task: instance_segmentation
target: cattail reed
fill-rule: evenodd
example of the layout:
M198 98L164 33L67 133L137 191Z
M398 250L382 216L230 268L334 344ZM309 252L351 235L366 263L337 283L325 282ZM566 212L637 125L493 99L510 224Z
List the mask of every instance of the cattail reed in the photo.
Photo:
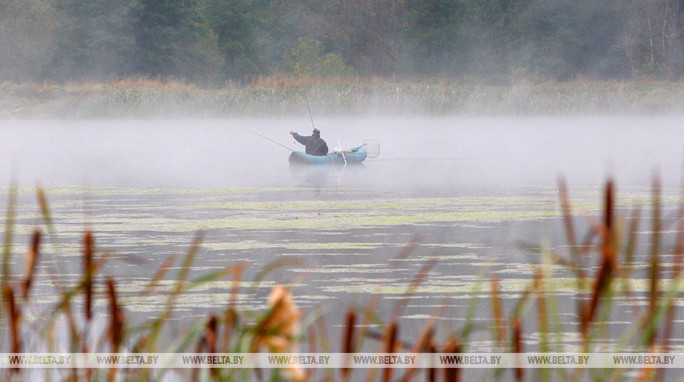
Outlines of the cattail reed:
M39 248L41 237L40 231L35 230L32 236L31 245L29 250L26 256L25 271L24 279L22 284L23 288L23 298L28 299L29 294L30 290L33 280L39 256Z
M92 232L88 230L84 233L83 240L83 267L84 283L85 305L85 316L87 321L91 320L92 316L93 290L93 281L94 271L93 258L94 246Z
M356 322L356 315L355 311L351 310L347 312L346 318L346 322L344 334L342 339L343 347L343 352L345 356L350 358L355 349L354 334ZM342 368L341 373L344 380L346 380L349 376L351 369L347 368ZM344 359L345 364L350 360L347 358Z
M238 318L239 320L238 312L233 308L229 307L226 311L224 315L225 321L223 331L223 348L229 347L231 339L231 334L238 324Z
M204 336L207 349L209 353L217 353L218 335L218 319L215 315L211 315L206 325L205 330L205 334ZM215 378L218 377L219 369L213 367L210 371L212 376Z
M593 321L596 313L600 305L603 294L609 289L611 277L616 269L615 246L613 221L614 205L614 193L612 181L609 181L606 187L605 196L604 225L602 228L603 238L603 242L601 246L601 265L598 273L596 277L595 284L591 300L581 314L580 321L580 327L582 336L587 339L589 326Z
M513 333L512 334L512 344L513 352L519 355L523 353L522 338L522 334L521 323L518 317L513 319L512 326ZM519 367L515 369L515 375L516 381L524 381L524 369Z
M248 265L246 264L239 264L233 267L233 278L228 305L224 317L225 321L223 333L223 347L228 347L231 337L231 335L237 323L238 317L236 307L242 274Z
M411 350L412 353L417 353L430 352L430 345L432 342L432 338L434 334L434 320L429 320L426 324L418 338L418 340L414 345ZM415 373L416 369L412 367L407 370L402 380L404 382L409 382Z
M436 261L432 260L424 264L415 276L406 292L404 293L403 298L397 301L394 308L392 315L393 317L397 317L401 315L402 310L408 301L415 292L420 284L422 284L429 274L430 269L435 265Z
M494 277L490 279L491 291L492 309L494 317L495 332L496 336L497 343L501 346L503 343L505 335L505 326L503 310L500 296L499 291L499 284L497 278Z
M9 282L10 272L10 262L12 243L14 229L17 192L16 186L11 186L9 190L8 197L6 219L4 229L4 240L2 260L2 278L1 285L4 286Z
M427 381L430 382L435 382L437 377L437 369L434 367L432 367L427 370ZM428 352L433 354L437 352L437 348L433 342L430 342L428 346Z
M109 307L110 321L108 337L109 337L111 348L112 353L118 353L123 339L124 315L118 303L117 298L115 282L110 276L106 281L107 290L107 294L110 302ZM109 382L114 382L116 379L116 368L110 368L108 374Z
M297 352L297 347L295 341L299 333L299 321L302 316L302 314L295 304L291 293L284 287L280 285L276 285L272 290L268 297L268 303L270 307L268 314L257 323L255 329L255 336L250 346L250 352L258 351L259 348L265 348L268 352L276 353ZM302 381L306 379L306 375L300 367L288 367L284 371L292 381Z
M566 238L570 247L571 254L577 265L578 269L582 268L579 262L580 260L578 256L576 236L574 226L572 219L572 213L567 184L564 178L562 177L558 180L559 186L559 193L560 201L563 217L564 225L566 233Z
M461 378L460 377L460 368L445 367L444 370L444 378L445 382L459 382ZM461 353L461 345L458 340L454 339L446 344L442 352L451 354L456 353Z
M43 219L51 236L51 240L57 241L58 239L54 230L53 223L51 215L46 194L42 187L38 187L36 190L36 196Z
M20 314L18 306L16 305L14 291L12 287L8 284L6 284L3 289L3 294L5 305L7 310L9 325L10 336L11 352L14 353L21 353L21 343L19 322L20 320Z
M652 212L652 232L651 255L649 271L650 277L649 302L649 309L647 317L645 319L647 323L655 317L659 298L658 293L658 286L660 278L660 265L659 263L661 235L661 188L659 179L656 176L653 181ZM656 332L655 323L651 323L652 332L648 334L647 342L648 346L652 345L656 336Z
M218 331L218 319L215 315L211 315L206 325L205 331L205 335L207 347L209 353L217 353Z
M535 282L537 291L537 310L539 323L540 341L540 350L543 352L547 352L549 346L548 342L549 326L549 319L547 310L547 306L546 297L544 293L541 289L543 284L543 272L537 273Z
M158 283L162 278L169 270L175 259L175 257L171 257L164 261L164 262L158 269L152 277L145 288L140 295L145 295L152 292L155 288Z
M109 336L112 352L118 352L123 339L124 315L122 310L118 302L115 282L111 277L106 279L107 293L110 302L109 307L110 321L109 332Z
M195 346L195 353L202 353L203 351L206 347L206 336L201 336L197 342ZM190 381L193 382L199 382L200 380L200 374L201 368L193 368L191 374Z
M386 353L394 353L396 348L398 335L398 325L395 320L389 326L386 333L385 350ZM385 368L383 374L383 380L386 382L390 382L391 380L392 368Z

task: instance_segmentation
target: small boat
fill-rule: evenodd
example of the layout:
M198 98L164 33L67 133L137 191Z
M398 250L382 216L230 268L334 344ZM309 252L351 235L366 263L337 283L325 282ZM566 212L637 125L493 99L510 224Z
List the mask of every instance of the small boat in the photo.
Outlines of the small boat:
M289 155L289 162L292 164L309 164L314 165L337 164L346 164L361 163L367 158L368 154L364 144L360 146L354 147L348 150L340 150L336 149L331 153L321 156L315 156L299 151L294 151Z

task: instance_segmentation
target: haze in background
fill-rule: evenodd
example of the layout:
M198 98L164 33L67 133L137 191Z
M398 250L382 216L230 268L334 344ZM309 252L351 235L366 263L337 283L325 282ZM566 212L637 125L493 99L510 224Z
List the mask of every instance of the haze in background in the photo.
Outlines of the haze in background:
M527 186L554 185L558 175L564 174L572 185L599 185L606 176L617 176L620 185L648 186L653 175L660 172L668 185L679 186L684 148L681 143L681 128L684 117L652 118L425 118L403 119L317 119L316 124L331 149L336 146L349 147L361 144L367 138L381 141L381 155L376 159L369 159L361 166L291 169L288 163L289 150L257 136L254 132L267 136L294 150L304 149L287 134L291 129L307 135L312 128L308 120L91 121L6 121L0 128L0 173L5 174L2 184L10 184L10 174L14 174L14 182L24 185L71 185L192 188L203 187L279 187L300 186L325 188L346 187L398 188L436 192L485 192L489 189L519 189Z

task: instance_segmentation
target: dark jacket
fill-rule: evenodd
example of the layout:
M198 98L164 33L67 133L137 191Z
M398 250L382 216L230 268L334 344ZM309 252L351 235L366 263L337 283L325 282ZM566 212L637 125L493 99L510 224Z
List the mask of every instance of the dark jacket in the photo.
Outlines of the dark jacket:
M314 155L319 156L327 155L328 151L328 147L325 141L319 136L314 135L310 136L302 136L296 133L293 134L294 139L305 146L305 150L306 154Z

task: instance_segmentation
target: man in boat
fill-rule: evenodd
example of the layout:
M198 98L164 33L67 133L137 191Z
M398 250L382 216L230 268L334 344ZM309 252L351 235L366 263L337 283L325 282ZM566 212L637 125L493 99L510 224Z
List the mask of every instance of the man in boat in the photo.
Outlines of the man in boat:
M315 127L311 136L302 136L297 133L293 131L290 132L294 139L305 146L305 153L310 155L319 156L323 156L328 154L328 147L326 143L320 136L320 131Z

